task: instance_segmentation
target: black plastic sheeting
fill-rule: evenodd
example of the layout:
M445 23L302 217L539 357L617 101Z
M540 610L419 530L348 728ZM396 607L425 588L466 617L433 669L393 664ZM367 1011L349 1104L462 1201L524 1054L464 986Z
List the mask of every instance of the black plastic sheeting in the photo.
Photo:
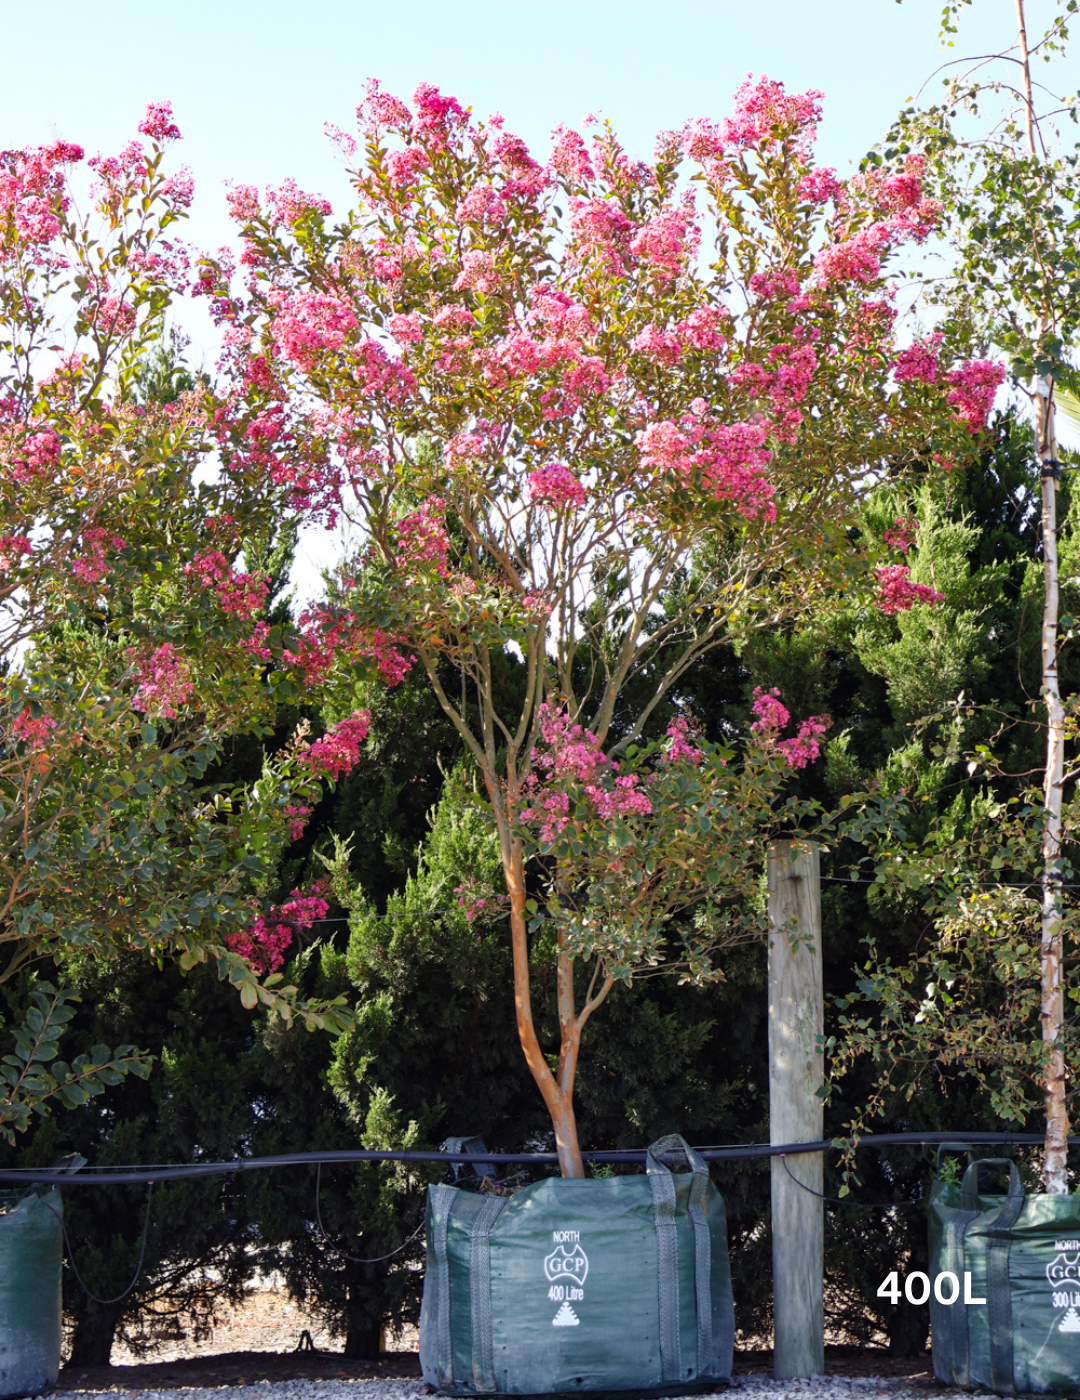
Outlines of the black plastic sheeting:
M46 1183L68 1185L145 1184L288 1167L369 1162L404 1162L476 1165L477 1154L436 1151L372 1151L359 1149L244 1158L223 1162L198 1162L187 1164L150 1164L93 1168L75 1171L68 1164L36 1169L0 1169L0 1184L27 1185ZM850 1146L880 1148L908 1145L935 1145L949 1143L1010 1146L1037 1145L1044 1142L1044 1135L959 1130L948 1132L870 1134L854 1139L841 1138L779 1145L761 1143L699 1147L695 1149L707 1162L784 1156L843 1149ZM510 1165L558 1166L556 1153L501 1154L484 1150L483 1162ZM585 1161L629 1165L646 1162L646 1149L618 1151L586 1151L581 1154ZM1080 1137L1071 1137L1068 1145L1080 1147Z

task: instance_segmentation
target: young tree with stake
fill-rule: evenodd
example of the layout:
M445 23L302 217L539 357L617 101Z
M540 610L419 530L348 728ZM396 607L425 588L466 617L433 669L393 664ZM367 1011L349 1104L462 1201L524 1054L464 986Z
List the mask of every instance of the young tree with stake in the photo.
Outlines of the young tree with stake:
M965 71L948 79L943 104L904 113L889 140L895 148L924 150L941 185L947 228L958 244L958 266L946 292L960 330L1009 353L1018 385L1028 385L1041 483L1041 550L1044 582L1041 631L1042 695L1046 718L1046 749L1041 820L1040 1009L1046 1127L1043 1176L1048 1193L1068 1191L1066 1160L1069 1127L1065 1055L1065 995L1062 888L1074 872L1063 851L1065 785L1076 775L1066 774L1065 747L1076 731L1074 706L1063 703L1058 673L1059 651L1069 636L1061 636L1058 499L1061 468L1055 430L1055 387L1076 388L1077 373L1069 358L1080 328L1080 223L1075 204L1077 153L1061 146L1055 121L1064 115L1076 121L1076 99L1055 97L1033 77L1032 62L1063 52L1078 0L1058 0L1054 20L1038 42L1030 42L1024 0L1014 0L1017 37L1011 47L993 58L954 61ZM1001 118L989 130L971 129L964 117L977 117L997 99ZM945 9L944 31L955 32L960 12L970 0L951 0Z

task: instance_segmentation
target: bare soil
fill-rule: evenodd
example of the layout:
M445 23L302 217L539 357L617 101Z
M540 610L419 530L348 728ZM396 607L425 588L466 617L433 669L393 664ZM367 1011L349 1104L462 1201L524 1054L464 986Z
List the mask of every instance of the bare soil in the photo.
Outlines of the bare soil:
M159 1345L150 1358L138 1358L122 1345L114 1345L111 1367L63 1366L56 1388L60 1390L128 1391L197 1386L217 1386L298 1379L408 1379L421 1377L415 1329L398 1338L387 1338L388 1348L378 1362L349 1361L341 1356L341 1345L317 1319L305 1313L282 1292L262 1288L251 1293L238 1307L220 1306L220 1322L210 1338L196 1343L185 1337Z
M57 1388L88 1392L133 1391L254 1384L261 1381L328 1380L420 1379L416 1331L386 1341L389 1348L377 1362L348 1361L340 1355L341 1343L279 1291L260 1289L235 1308L222 1306L220 1323L210 1339L196 1343L184 1338L159 1346L151 1359L139 1359L121 1346L114 1347L112 1366L107 1368L63 1367ZM906 1360L894 1359L883 1349L826 1346L826 1370L829 1375L903 1377L930 1390L936 1388L929 1356ZM772 1356L768 1350L744 1350L736 1353L735 1375L746 1376L771 1372Z

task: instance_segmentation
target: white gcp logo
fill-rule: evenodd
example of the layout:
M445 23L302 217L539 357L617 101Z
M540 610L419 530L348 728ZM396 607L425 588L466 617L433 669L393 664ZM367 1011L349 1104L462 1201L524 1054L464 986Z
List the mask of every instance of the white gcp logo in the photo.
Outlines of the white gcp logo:
M544 1269L547 1279L552 1283L562 1280L568 1280L578 1284L583 1284L587 1276L589 1267L587 1256L578 1243L570 1253L561 1245L544 1259Z
M552 1322L557 1327L578 1326L580 1320L570 1304L584 1299L584 1283L589 1271L589 1261L580 1243L580 1232L571 1230L553 1231L553 1242L557 1247L544 1260L544 1274L550 1285L548 1292L549 1300L561 1304ZM574 1248L567 1250L567 1244L572 1244Z

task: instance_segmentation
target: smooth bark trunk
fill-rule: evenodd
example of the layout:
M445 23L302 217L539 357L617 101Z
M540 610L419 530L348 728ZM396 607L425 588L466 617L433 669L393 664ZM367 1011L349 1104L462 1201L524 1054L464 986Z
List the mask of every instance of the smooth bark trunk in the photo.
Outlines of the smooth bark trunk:
M1047 746L1044 788L1045 827L1042 852L1044 861L1040 951L1041 969L1041 1028L1047 1052L1045 1090L1046 1127L1043 1170L1046 1192L1061 1195L1068 1192L1067 1143L1069 1129L1063 1037L1064 1027L1063 948L1061 904L1061 851L1065 729L1065 717L1060 692L1057 661L1058 649L1059 578L1057 508L1058 472L1054 426L1053 379L1049 376L1036 382L1036 427L1042 491L1042 531L1045 595L1042 634L1042 685L1047 714Z
M1032 391L1042 499L1041 527L1044 571L1044 605L1041 634L1042 689L1047 715L1047 745L1044 784L1043 888L1040 938L1041 1028L1046 1054L1045 1081L1045 1132L1043 1173L1046 1192L1063 1195L1068 1192L1067 1147L1069 1124L1065 1084L1063 956L1061 901L1061 847L1065 736L1065 721L1058 676L1059 566L1058 555L1057 494L1059 474L1055 428L1054 383L1053 375L1036 376ZM1023 0L1015 0L1028 148L1032 162L1041 160ZM1037 342L1041 342L1050 322L1046 307L1037 324Z
M538 1041L533 1018L527 932L526 890L522 850L518 842L509 840L504 872L509 896L517 1026L526 1061L551 1116L561 1174L565 1177L584 1178L585 1172L578 1136L573 1096L582 1031L590 1015L603 1003L614 981L608 976L597 990L595 974L578 1011L574 988L574 961L560 946L557 957L557 994L560 1046L557 1068L553 1072Z

